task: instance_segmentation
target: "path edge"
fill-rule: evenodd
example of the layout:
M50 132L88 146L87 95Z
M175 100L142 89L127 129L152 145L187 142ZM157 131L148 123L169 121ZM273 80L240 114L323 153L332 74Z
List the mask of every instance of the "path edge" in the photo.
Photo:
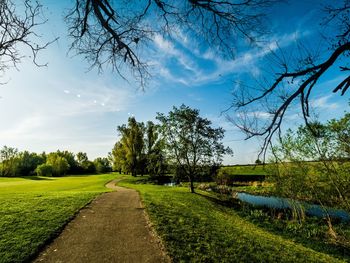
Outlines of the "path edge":
M116 185L117 185L120 187L131 189L137 192L140 198L140 206L142 207L144 216L146 221L146 225L150 233L154 238L158 245L163 255L169 262L173 262L173 261L166 248L165 242L157 232L155 228L155 224L153 223L152 222L148 214L146 206L144 205L144 201L140 191L137 190L133 188L122 186L120 186L117 184L122 181L123 181L123 179L116 181Z
M75 219L81 211L82 210L84 209L89 205L96 199L100 197L100 196L109 192L116 191L115 189L109 188L105 186L109 183L110 183L116 179L114 179L105 183L104 186L106 189L110 189L113 191L102 192L97 195L80 208L70 217L66 220L62 226L61 226L54 232L44 241L42 245L38 246L38 247L33 254L29 255L26 259L23 260L23 263L30 263L37 259L40 254L57 238L58 238L61 233L62 235L62 233L69 223Z

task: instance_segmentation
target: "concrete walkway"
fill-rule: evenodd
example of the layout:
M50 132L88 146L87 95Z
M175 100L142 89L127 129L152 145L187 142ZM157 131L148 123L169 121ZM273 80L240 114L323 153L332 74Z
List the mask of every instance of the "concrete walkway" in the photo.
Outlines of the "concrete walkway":
M165 255L162 249L158 238L153 235L151 229L148 225L139 195L135 190L119 187L115 185L117 181L112 181L105 186L109 188L115 189L116 191L104 194L95 199L94 201L79 212L75 219L70 222L59 236L49 245L44 250L33 262L65 262L79 263L108 262L135 262L139 263L144 262L170 262L169 257Z

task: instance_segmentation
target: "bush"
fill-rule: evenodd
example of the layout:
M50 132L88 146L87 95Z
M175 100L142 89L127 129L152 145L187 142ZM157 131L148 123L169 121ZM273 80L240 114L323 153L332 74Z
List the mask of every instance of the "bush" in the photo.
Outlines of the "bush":
M53 169L51 165L47 164L42 164L36 167L35 171L38 176L48 176L46 177L50 176L51 178L53 170Z

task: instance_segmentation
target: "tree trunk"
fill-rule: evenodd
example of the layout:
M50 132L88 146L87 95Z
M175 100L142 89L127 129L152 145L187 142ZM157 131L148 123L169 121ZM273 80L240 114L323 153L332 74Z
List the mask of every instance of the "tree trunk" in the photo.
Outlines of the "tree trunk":
M190 189L191 193L195 193L194 187L193 176L189 176L190 185Z

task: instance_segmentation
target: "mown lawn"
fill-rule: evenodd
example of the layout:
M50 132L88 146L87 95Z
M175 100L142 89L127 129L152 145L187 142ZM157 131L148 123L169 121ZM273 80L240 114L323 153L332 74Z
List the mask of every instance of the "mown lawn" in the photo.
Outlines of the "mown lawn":
M21 262L26 261L31 258L46 241L56 236L62 228L75 214L79 209L83 207L95 197L100 194L109 190L104 187L105 183L115 178L115 174L106 174L104 175L74 176L70 176L58 178L40 178L36 177L22 178L0 178L0 262Z
M175 262L343 262L342 260L320 252L315 251L287 238L262 228L246 220L231 208L219 205L204 194L191 194L185 187L170 187L142 184L142 178L133 178L124 175L124 180L119 185L137 189L140 193L151 220L154 224L157 231L164 241L168 252Z

